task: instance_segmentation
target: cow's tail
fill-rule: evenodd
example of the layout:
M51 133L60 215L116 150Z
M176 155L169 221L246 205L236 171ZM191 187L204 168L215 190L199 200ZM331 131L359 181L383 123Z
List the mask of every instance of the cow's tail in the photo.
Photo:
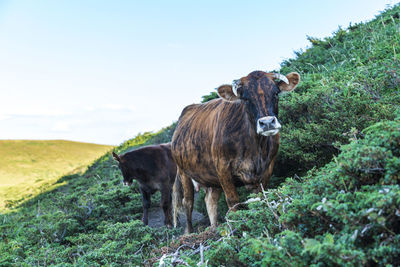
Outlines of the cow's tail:
M179 173L177 173L173 188L172 200L173 210L173 222L175 229L178 225L179 221L179 213L183 213L183 199L184 195L183 192L183 188L181 180Z

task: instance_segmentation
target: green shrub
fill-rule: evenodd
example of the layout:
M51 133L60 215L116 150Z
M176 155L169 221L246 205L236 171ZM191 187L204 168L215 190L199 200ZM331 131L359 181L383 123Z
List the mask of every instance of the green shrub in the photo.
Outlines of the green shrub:
M144 255L150 254L151 250L158 246L160 241L164 239L168 231L164 227L164 230L154 229L147 226L143 226L143 222L136 220L125 223L104 223L99 225L96 233L84 233L68 238L72 245L69 252L73 260L73 264L82 265L88 264L101 266L105 265L122 266L135 266L142 265L145 261Z
M290 179L278 189L272 189L259 195L260 200L249 204L248 209L229 214L227 223L220 226L220 232L225 233L235 229L234 235L225 237L221 242L216 242L207 254L207 258L212 266L225 265L279 266L286 265L309 266L314 264L356 266L376 264L391 264L395 266L400 264L400 182L399 178L400 158L400 120L378 123L364 130L365 138L354 140L349 144L341 147L341 153L330 163L319 170L313 168L301 182ZM231 253L236 253L232 260L224 256ZM375 172L376 166L379 166L379 172Z

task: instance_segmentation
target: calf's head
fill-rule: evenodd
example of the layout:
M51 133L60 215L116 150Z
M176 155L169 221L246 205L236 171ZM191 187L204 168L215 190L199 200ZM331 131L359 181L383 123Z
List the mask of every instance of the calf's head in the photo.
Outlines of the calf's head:
M128 163L123 157L124 156L120 156L114 152L112 152L113 158L118 162L118 166L123 176L123 184L127 186L131 185L133 181L133 176L129 168L129 164Z
M243 101L245 105L245 109L251 121L253 121L257 134L267 136L276 135L282 127L277 118L278 114L278 104L279 94L282 92L289 92L294 90L300 80L300 74L293 72L285 76L277 73L268 73L261 71L254 71L247 76L235 81L233 85L223 85L218 88L218 94L227 101Z

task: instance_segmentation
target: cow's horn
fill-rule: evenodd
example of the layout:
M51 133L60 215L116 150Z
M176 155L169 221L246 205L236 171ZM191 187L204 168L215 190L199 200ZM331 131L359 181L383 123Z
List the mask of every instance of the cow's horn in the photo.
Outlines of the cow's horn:
M237 96L237 92L238 82L237 80L234 80L232 84L232 92L233 92L235 96Z
M232 90L234 95L237 96L237 88L234 84L234 86L232 86Z
M283 75L279 73L273 73L273 78L278 79L279 79L287 84L289 84L289 82L286 76Z

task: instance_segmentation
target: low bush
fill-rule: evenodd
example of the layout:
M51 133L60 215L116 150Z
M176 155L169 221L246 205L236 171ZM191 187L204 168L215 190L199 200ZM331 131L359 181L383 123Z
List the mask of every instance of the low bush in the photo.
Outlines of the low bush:
M331 162L322 168L310 170L301 182L289 178L280 188L266 191L258 196L260 200L249 204L248 209L229 214L227 223L220 226L219 231L227 236L223 241L215 242L206 256L211 266L227 265L280 266L285 265L308 266L321 263L331 266L339 265L352 266L392 264L394 266L400 265L400 182L399 178L400 158L400 120L377 123L363 131L365 138L354 140L349 144L341 147L341 153ZM233 235L228 235L232 230L236 230ZM230 254L234 257L225 257Z

